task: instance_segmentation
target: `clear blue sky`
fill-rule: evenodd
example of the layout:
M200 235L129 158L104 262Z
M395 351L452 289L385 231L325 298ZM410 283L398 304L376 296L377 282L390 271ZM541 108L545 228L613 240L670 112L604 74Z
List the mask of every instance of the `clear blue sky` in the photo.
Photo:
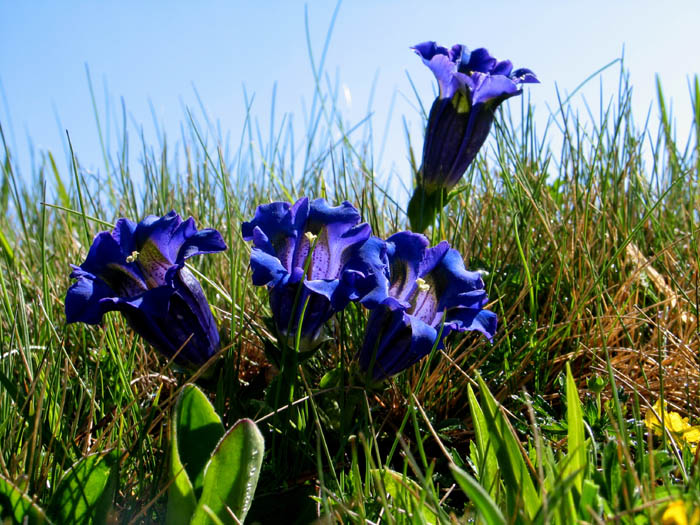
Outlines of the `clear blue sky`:
M0 0L0 81L4 99L0 101L0 118L24 173L30 172L29 138L37 149L50 149L63 160L64 128L69 130L76 153L86 168L102 170L102 161L84 67L89 66L104 123L105 97L110 101L111 140L115 143L114 117L120 113L120 96L125 100L134 136L137 125L143 125L147 137L155 139L150 100L157 118L172 141L179 137L179 123L184 120L183 106L198 107L194 84L210 116L237 142L245 114L243 87L256 97L252 112L259 117L265 137L273 83L277 83L276 114L295 113L295 122L302 123L302 99L308 105L314 89L306 44L303 6L308 8L313 49L318 59L335 4L329 1L144 2L140 1L100 2L14 2ZM463 43L472 48L486 46L497 58L510 58L516 67L529 67L537 73L543 84L528 87L539 118L546 119L549 107L556 107L555 84L563 93L573 90L584 78L621 54L623 47L634 90L634 110L642 120L654 97L654 76L658 73L673 104L679 131L686 132L691 119L687 80L700 71L700 4L697 0L657 1L518 2L345 0L340 8L326 61L326 71L344 85L341 108L349 121L356 122L365 115L373 77L378 74L373 106L375 131L382 137L392 96L398 92L385 155L379 170L409 179L401 118L405 115L414 132L414 144L420 149L420 116L407 100L415 100L405 73L409 73L428 106L433 99L434 78L408 46L429 39L445 44ZM606 95L613 95L617 82L617 68L603 76ZM597 82L585 93L597 107Z

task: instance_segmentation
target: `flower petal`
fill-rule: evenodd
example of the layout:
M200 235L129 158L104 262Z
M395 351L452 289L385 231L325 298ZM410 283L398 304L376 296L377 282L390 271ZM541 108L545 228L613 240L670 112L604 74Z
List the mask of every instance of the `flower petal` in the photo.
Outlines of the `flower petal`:
M463 46L457 45L450 50L438 45L434 42L424 42L413 47L414 51L421 57L424 63L433 73L437 79L440 93L439 98L451 98L457 90L464 86L465 79L463 75L458 74L458 62L462 60Z
M375 380L393 375L407 368L429 354L437 338L437 330L414 316L404 314L409 326L403 331L404 337L395 337L396 344L386 348L384 353L377 358L373 374ZM411 339L401 344L402 340L408 337Z
M205 229L198 231L194 225L194 219L190 218L182 224L183 228L186 224L188 232L193 232L189 236L185 237L179 250L176 259L176 263L180 264L189 258L196 255L214 253L226 250L227 246L220 232L215 229Z
M259 286L267 285L270 286L276 286L286 283L289 277L289 272L282 265L279 259L257 248L253 248L251 251L250 265L252 270L252 280L254 285Z
M455 330L462 331L477 331L481 333L491 341L497 329L497 315L489 310L478 309L474 308L455 308L449 312L451 322Z
M511 60L504 60L497 63L491 72L492 75L501 75L508 76L511 74L513 67Z
M475 71L483 73L491 73L497 64L497 60L484 48L479 48L472 51L467 62L462 62L459 68L460 72L469 74Z
M389 263L387 255L387 246L386 242L376 237L370 237L359 249L354 257L346 264L349 269L361 271L365 277L355 283L360 302L367 308L375 308L389 296Z
M520 68L510 74L510 78L512 78L515 82L524 83L540 83L536 76L534 72L529 69L525 68Z
M165 356L171 357L177 354L175 361L184 366L197 366L202 364L215 354L219 344L219 335L214 319L198 280L184 267L176 276L171 287L163 286L149 290L141 295L132 299L109 298L113 309L121 311L135 331Z
M135 249L140 252L147 252L148 263L152 260L157 260L169 265L174 264L180 246L183 240L182 238L176 240L180 241L177 246L173 246L173 237L178 228L183 222L180 216L175 211L172 211L161 217L151 215L147 217L137 225L134 234L134 239Z
M440 46L434 41L427 41L416 45L411 48L425 61L431 60L434 56L439 54L446 56L451 57L450 52L444 47Z
M99 324L102 320L104 313L115 309L111 303L102 300L114 296L114 291L102 280L86 272L82 272L78 276L73 273L78 280L70 287L66 295L65 302L65 313L67 323L82 322L89 324Z
M472 100L474 105L491 102L496 104L500 104L504 100L513 96L520 95L521 91L520 87L512 80L508 77L499 75L479 75L477 86L474 91Z
M389 272L391 276L389 294L398 300L404 301L411 297L416 288L416 279L420 277L420 269L423 258L429 242L425 236L408 231L404 231L395 234L387 239L387 252L390 264Z
M307 198L301 198L294 205L284 202L275 202L258 206L254 217L252 221L242 223L242 232L244 240L248 241L253 240L255 246L264 250L278 258L283 266L290 272L292 268L292 260L298 240L308 217L309 203ZM254 236L256 226L265 236Z
M307 223L304 228L304 236L299 241L293 265L304 268L311 245L307 233L316 237L310 263L309 274L311 279L334 279L339 277L348 254L344 252L354 247L368 239L370 235L369 225L365 224L358 225L360 218L359 212L347 201L343 202L340 206L332 207L323 199L316 199L311 204Z

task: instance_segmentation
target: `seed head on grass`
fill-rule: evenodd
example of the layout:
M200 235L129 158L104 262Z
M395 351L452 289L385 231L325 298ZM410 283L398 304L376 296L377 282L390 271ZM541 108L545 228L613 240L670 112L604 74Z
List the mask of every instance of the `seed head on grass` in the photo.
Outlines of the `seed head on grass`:
M118 219L113 232L103 231L96 236L85 260L80 266L73 266L71 277L78 280L68 289L65 301L65 315L68 323L79 322L98 325L107 311L120 311L135 331L167 357L177 355L175 360L178 364L195 367L204 363L215 353L219 345L218 330L200 283L184 265L186 259L195 255L218 252L226 249L226 245L217 229L205 229L198 231L192 218L183 221L176 212L172 211L163 217L149 216L137 224L126 218Z

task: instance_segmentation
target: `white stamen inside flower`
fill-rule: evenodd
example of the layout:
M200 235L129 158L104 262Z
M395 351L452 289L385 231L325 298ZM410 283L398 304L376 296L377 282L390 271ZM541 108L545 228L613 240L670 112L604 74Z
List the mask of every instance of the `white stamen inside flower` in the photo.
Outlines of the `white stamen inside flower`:
M313 243L316 239L317 237L318 236L309 231L305 233L305 236L309 243Z
M139 253L138 251L134 250L130 255L126 257L126 262L128 263L132 263L136 261L138 259Z
M429 291L430 287L426 282L426 281L421 278L417 278L416 281L418 288L421 292L425 292Z

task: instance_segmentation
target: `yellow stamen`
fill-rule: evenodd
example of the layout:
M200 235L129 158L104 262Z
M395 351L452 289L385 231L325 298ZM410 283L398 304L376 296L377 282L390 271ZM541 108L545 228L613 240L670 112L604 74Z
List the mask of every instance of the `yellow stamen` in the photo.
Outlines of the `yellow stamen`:
M130 255L126 257L126 261L127 263L131 263L135 262L138 258L139 256L139 252L135 250Z
M426 282L426 281L421 278L417 278L416 281L419 290L423 292L425 292L429 291L430 287Z
M308 243L312 243L317 239L317 235L316 235L311 232L306 232L305 235L306 239L310 242Z

